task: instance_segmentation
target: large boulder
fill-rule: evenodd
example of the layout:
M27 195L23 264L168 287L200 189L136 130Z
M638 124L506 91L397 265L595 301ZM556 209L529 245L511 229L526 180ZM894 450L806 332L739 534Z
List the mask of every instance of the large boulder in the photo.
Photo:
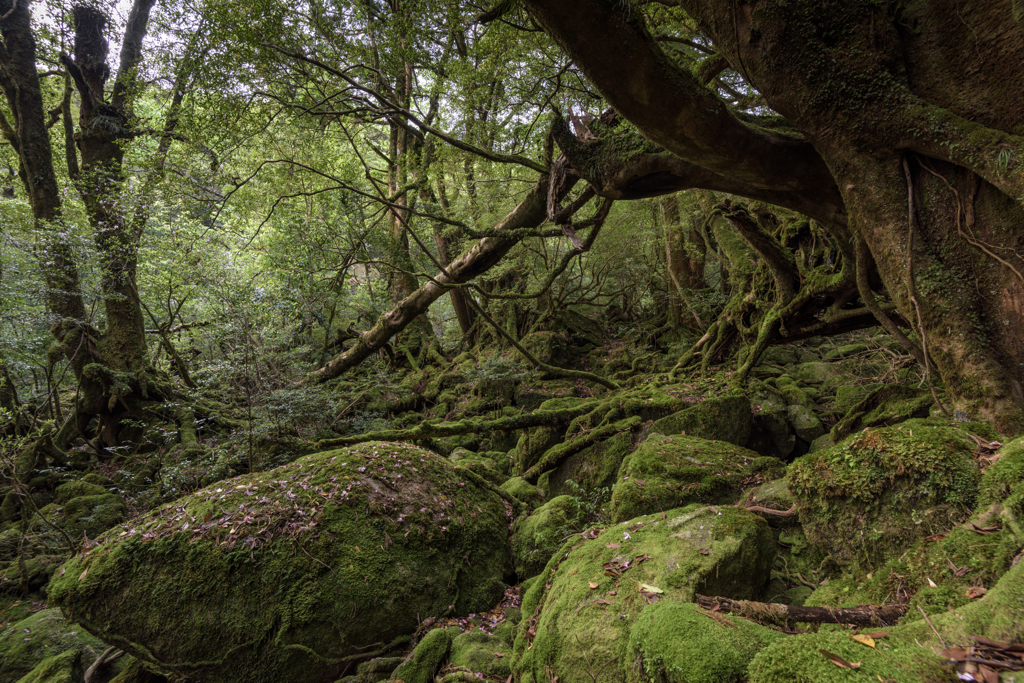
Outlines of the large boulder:
M831 437L838 442L850 434L869 427L890 426L915 417L920 418L927 417L934 401L929 390L902 385L889 385L874 390L849 410L845 416L832 427Z
M944 531L968 518L978 493L980 473L973 455L975 444L965 431L953 426L924 420L910 420L899 425L861 432L834 446L803 456L792 463L787 472L790 489L797 498L801 523L808 539L841 563L869 568L888 557L902 553L916 539Z
M599 671L601 683L622 683L628 679L635 660L628 655L632 629L646 606L659 600L693 602L696 593L746 599L761 599L777 551L773 534L764 520L741 508L695 505L609 527L601 533L570 539L547 565L542 579L533 583L523 598L523 615L530 615L519 629L515 645L514 674L519 683L539 683L557 679L562 683L592 683Z
M748 443L753 423L750 400L745 395L736 395L709 399L698 404L655 421L655 428L665 435L674 435L678 434L706 439L723 441L743 447Z
M565 538L580 527L584 516L579 504L572 496L563 495L555 498L536 509L531 515L522 517L516 521L511 538L516 573L521 579L539 574L554 554L561 546Z
M200 683L247 681L334 681L346 667L344 658L411 632L428 616L469 614L491 608L503 595L502 578L511 571L506 505L498 488L426 450L399 443L371 443L308 456L282 467L216 484L109 531L87 555L76 557L52 578L48 597L99 637L161 668Z
M611 520L617 521L679 507L692 503L733 503L739 496L743 483L756 472L772 465L782 469L782 463L772 458L763 458L756 453L723 441L712 441L686 436L667 436L652 434L639 448L626 458L619 472L619 478L612 495L610 510Z

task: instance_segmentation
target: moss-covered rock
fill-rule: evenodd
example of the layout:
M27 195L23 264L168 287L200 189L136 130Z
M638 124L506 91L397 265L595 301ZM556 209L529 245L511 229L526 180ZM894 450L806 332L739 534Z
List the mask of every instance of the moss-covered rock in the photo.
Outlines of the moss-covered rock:
M747 447L763 455L786 459L792 453L796 443L796 437L792 432L787 411L787 403L777 391L763 382L753 379L748 385L747 394L751 403L753 415L753 427Z
M835 446L800 457L790 466L787 475L791 489L798 499L801 522L808 539L842 563L869 568L906 549L915 539L942 531L967 518L976 499L980 475L973 456L974 442L961 429L929 421L913 420L897 426L864 431Z
M80 683L84 678L84 668L82 662L82 650L71 650L60 654L49 657L43 660L28 674L19 680L18 683Z
M503 594L502 578L511 568L506 507L496 488L428 451L402 443L371 443L305 457L275 470L245 476L207 488L110 531L86 557L76 557L49 583L49 598L102 638L161 668L206 681L331 681L345 668L345 658L415 630L419 619L444 614L464 614L489 609Z
M797 437L809 444L826 432L819 418L815 415L807 408L801 405L789 405L787 408L787 414L792 428Z
M796 505L796 498L790 490L788 479L784 478L774 479L758 486L745 490L742 503L744 507L756 506L779 511L788 511ZM799 524L799 517L795 515L791 516L781 516L764 513L758 513L763 515L770 524L775 527L791 527Z
M775 380L774 387L786 402L790 406L796 405L801 406L810 410L814 410L817 406L805 389L801 387L789 376L781 376Z
M425 635L414 650L411 656L393 671L390 680L399 681L406 683L432 683L434 675L448 657L452 645L453 637L450 631L442 628L435 628Z
M627 680L634 661L626 654L631 632L638 617L651 600L692 602L696 593L728 596L740 599L760 599L767 583L776 548L773 536L766 522L741 508L694 506L611 526L591 540L575 538L567 542L545 567L544 580L535 581L523 597L523 614L530 615L519 628L513 665L517 682L543 683L555 676L563 683L594 683L590 671L601 671L601 683L620 683Z
M518 499L532 509L542 504L545 498L545 493L539 486L535 486L526 481L521 477L511 477L501 484L501 489Z
M732 503L738 498L743 480L751 476L753 463L761 458L758 454L727 442L706 440L687 436L666 436L652 434L637 450L627 457L619 472L619 478L612 495L609 515L613 521L620 521L641 515L676 508L692 503Z
M979 506L1000 503L1018 509L1019 513L1024 513L1024 436L1003 445L998 452L999 459L986 469L981 482L979 494Z
M627 661L639 663L630 670L630 680L635 681L667 683L721 683L744 680L751 658L764 647L786 637L782 633L744 619L724 617L725 623L713 618L694 604L660 601L646 607L637 618L630 635Z
M694 406L657 420L654 426L662 433L668 435L684 435L703 439L723 441L743 447L748 443L753 423L750 400L744 395L734 395L721 398L708 399Z
M567 494L555 498L536 509L532 514L517 520L511 538L512 549L516 573L521 578L526 578L540 573L553 555L562 545L566 536L576 531L582 520L582 516L573 498Z
M547 480L547 496L551 498L568 493L575 493L580 488L589 493L604 488L610 489L615 483L620 467L628 455L634 448L632 430L622 432L573 454L561 462L550 474ZM567 482L574 482L575 487Z
M17 681L31 672L45 660L56 656L77 654L90 664L106 649L105 645L83 629L80 625L66 621L60 610L51 608L39 612L9 626L0 633L0 681ZM52 661L46 671L59 671L63 667Z
M834 425L831 431L831 435L834 441L838 442L850 434L869 427L890 426L909 419L927 417L933 401L931 394L928 390L904 385L889 385L874 390L850 409L841 420Z
M500 638L478 629L474 629L463 633L455 637L452 643L450 658L450 664L473 673L481 673L488 676L507 678L511 672L512 648Z
M104 492L100 495L87 495L73 498L64 505L62 510L63 526L73 538L80 539L84 536L94 538L123 521L128 515L127 507L121 498L117 495Z
M101 486L82 480L76 480L62 484L56 488L54 501L59 505L63 505L74 498L86 496L94 496L108 494L107 490Z
M810 385L821 385L834 379L837 373L837 369L835 365L829 362L816 361L798 364L790 370L790 376L797 382Z

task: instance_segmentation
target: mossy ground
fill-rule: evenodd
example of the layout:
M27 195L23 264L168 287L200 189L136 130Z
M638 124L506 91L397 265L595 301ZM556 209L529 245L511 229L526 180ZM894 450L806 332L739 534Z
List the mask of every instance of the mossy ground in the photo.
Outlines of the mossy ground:
M50 599L106 640L164 668L207 681L326 681L343 669L345 658L409 632L426 616L483 611L502 596L502 579L511 568L507 509L496 489L431 452L400 443L370 443L309 456L281 468L215 485L112 530L88 554L71 560L49 585Z

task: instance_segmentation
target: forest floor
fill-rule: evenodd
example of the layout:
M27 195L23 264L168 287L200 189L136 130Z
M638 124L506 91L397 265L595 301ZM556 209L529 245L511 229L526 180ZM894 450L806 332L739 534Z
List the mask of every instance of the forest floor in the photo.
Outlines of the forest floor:
M743 387L734 386L726 369L673 374L678 346L639 353L627 344L554 333L535 333L528 349L544 363L599 373L617 387L547 375L507 355L465 351L446 367L430 366L393 375L388 383L349 378L332 384L333 404L316 429L253 430L240 406L181 425L150 426L132 453L98 454L80 440L66 453L54 453L48 436L31 442L13 457L13 478L0 507L0 681L102 683L289 681L443 683L484 680L547 683L755 681L1024 681L1024 439L1004 440L990 425L946 408L941 387L930 387L907 357L880 332L865 331L768 349Z

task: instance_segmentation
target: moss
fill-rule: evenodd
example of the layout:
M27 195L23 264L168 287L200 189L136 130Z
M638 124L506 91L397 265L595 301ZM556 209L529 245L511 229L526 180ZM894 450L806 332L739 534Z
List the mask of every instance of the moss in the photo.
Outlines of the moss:
M738 498L743 480L751 475L751 465L761 457L756 453L726 442L711 441L685 436L666 437L654 434L626 459L619 472L619 480L613 492L610 510L611 520L620 521L640 515L671 509L692 503L730 503Z
M706 400L694 406L657 420L654 425L662 434L671 435L679 434L703 439L723 441L743 447L748 443L753 422L752 417L750 400L741 395Z
M60 505L64 505L69 501L77 497L103 495L108 493L103 487L80 480L65 483L57 487L55 491L55 502Z
M73 498L64 505L62 512L64 527L72 538L81 539L84 535L90 538L95 538L105 531L122 522L128 515L128 510L124 502L116 495L104 492L100 495L86 495Z
M27 675L44 660L61 654L79 652L90 664L106 649L105 645L87 632L78 624L67 622L59 609L46 609L11 625L0 633L0 681L15 681Z
M461 634L455 637L452 644L450 659L451 664L475 673L482 673L486 676L492 676L506 678L511 674L511 647L497 636L489 634L481 630L475 629Z
M538 508L530 516L518 519L512 533L511 541L516 573L519 577L524 578L539 574L555 552L559 549L567 536L577 530L583 518L571 495L563 495L555 498Z
M440 628L435 628L427 633L414 650L411 657L395 669L391 676L391 680L400 681L404 683L432 683L434 675L448 656L453 640L452 634L448 630Z
M446 614L465 614L489 609L503 594L502 578L511 568L506 507L498 489L433 453L402 443L367 443L356 447L307 456L282 467L214 485L111 530L86 557L76 557L50 582L48 597L105 640L182 677L202 672L204 681L301 681L341 674L345 659L415 630L419 619Z
M988 467L983 476L979 491L979 506L1003 502L1024 512L1024 436L1004 445L998 452L999 458L995 463Z
M84 669L82 663L82 650L72 650L43 659L31 672L19 680L18 683L79 683L84 677Z
M633 448L632 430L618 433L570 456L564 460L552 471L548 480L547 497L554 497L571 492L575 493L580 488L588 493L606 488L611 488L615 483L621 465ZM568 484L571 480L577 487Z
M520 477L512 477L501 484L501 488L527 505L531 509L543 503L545 495L541 488L530 484Z
M942 614L968 604L970 600L963 589L950 585L943 585L934 587L928 586L922 587L913 597L908 604L907 611L913 618L922 611L930 615Z
M976 498L980 476L973 457L974 442L961 429L923 420L912 420L897 426L861 432L835 446L803 456L790 465L788 476L791 489L799 501L800 518L808 539L841 562L863 567L873 566L902 551L915 539L941 531L967 518Z
M850 409L847 413L831 430L832 439L837 442L854 432L870 427L890 426L914 417L927 417L933 400L929 391L903 385L888 385L880 388L872 392Z
M752 657L766 645L787 637L782 633L740 618L727 618L730 625L723 624L693 604L662 601L647 606L639 615L632 629L627 654L627 661L636 661L640 665L630 669L630 680L657 683L724 683L744 680L746 670Z
M766 523L751 513L731 506L718 508L694 505L612 526L592 539L572 538L554 555L542 576L525 591L522 607L525 619L515 642L515 678L522 683L538 683L556 676L564 683L593 683L589 669L601 670L601 683L623 682L633 662L627 658L626 649L634 622L651 599L692 602L696 593L759 600L768 581L776 543Z

